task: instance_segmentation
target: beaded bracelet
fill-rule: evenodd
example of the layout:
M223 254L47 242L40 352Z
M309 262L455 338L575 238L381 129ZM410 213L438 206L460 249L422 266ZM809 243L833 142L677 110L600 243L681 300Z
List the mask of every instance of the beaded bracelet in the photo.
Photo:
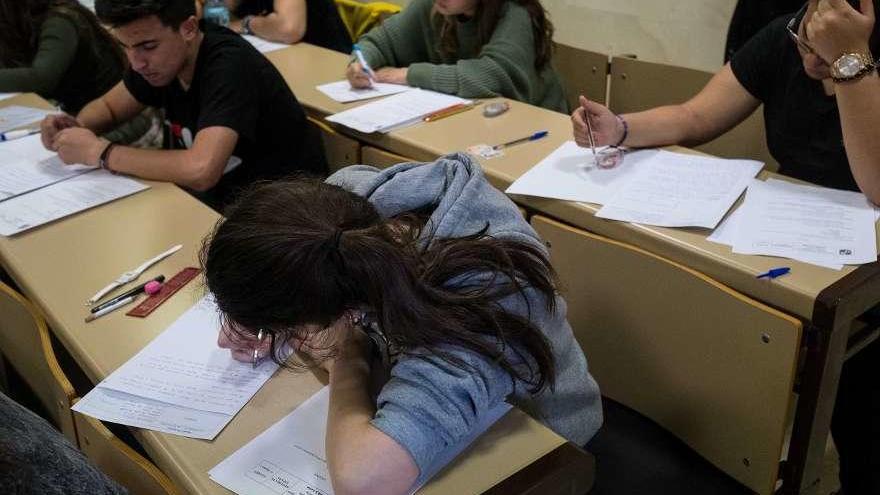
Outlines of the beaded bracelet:
M620 147L626 140L628 136L628 124L626 120L622 116L615 114L615 116L618 120L623 126L624 131L622 136L618 142L613 147Z

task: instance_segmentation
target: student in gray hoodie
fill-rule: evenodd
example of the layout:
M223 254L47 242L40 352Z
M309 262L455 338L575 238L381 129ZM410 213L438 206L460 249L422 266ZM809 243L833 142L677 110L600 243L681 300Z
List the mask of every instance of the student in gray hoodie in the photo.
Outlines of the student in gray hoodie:
M207 282L226 318L219 345L229 348L237 359L248 361L264 353L281 362L283 344L292 344L309 363L326 368L330 377L330 409L326 442L330 475L336 493L406 493L441 451L468 435L489 410L504 400L516 405L579 446L591 439L602 423L601 396L566 317L566 303L558 294L545 247L513 203L487 182L480 167L464 154L446 156L432 163L403 163L385 170L360 165L342 169L325 182L303 179L260 184L244 194L206 242L202 256ZM370 395L371 375L382 375L377 399Z

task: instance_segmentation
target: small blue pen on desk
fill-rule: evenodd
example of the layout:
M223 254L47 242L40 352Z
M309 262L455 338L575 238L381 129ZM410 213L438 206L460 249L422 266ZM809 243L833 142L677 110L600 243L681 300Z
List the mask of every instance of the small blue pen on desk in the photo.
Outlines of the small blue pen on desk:
M759 279L762 278L773 279L787 274L791 271L790 267L780 267L771 269L765 273L755 276Z
M355 55L365 74L367 75L371 82L375 82L375 74L374 72L367 62L360 48L357 44L353 44L353 50Z
M520 144L522 143L534 141L546 137L549 133L549 131L543 130L534 133L528 136L493 146L493 150L497 150Z
M5 132L0 134L0 142L4 142L13 140L39 133L41 131L38 129L23 129L19 130L14 130Z

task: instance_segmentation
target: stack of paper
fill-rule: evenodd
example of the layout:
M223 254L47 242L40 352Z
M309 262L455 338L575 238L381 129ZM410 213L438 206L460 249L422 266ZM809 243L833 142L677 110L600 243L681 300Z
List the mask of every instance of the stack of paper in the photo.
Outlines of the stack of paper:
M645 224L672 227L694 226L712 228L720 221L745 188L748 183L762 168L762 163L749 160L728 160L656 150L644 150L627 153L622 163L615 168L605 169L595 166L591 150L578 147L573 141L568 141L511 185L506 192L510 193L594 203L604 205L597 213L597 217Z
M730 245L735 253L778 256L836 269L848 264L861 264L877 261L876 224L879 212L862 193L837 190L770 179L765 182L754 180L750 185L743 205L721 225L709 240Z
M326 117L328 121L337 123L365 133L380 132L384 133L419 122L424 117L433 112L458 104L468 104L472 102L455 96L419 89L415 89L392 96Z
M324 387L287 416L213 468L209 473L212 479L226 488L242 495L310 494L317 495L333 495L326 459L325 442L329 404L329 387ZM503 403L486 412L470 434L454 445L448 447L439 453L432 465L421 474L411 491L415 492L450 462L478 437L510 410L510 405Z
M17 96L21 93L0 93L0 101L4 100L5 99L11 98L15 96Z
M254 46L257 50L263 54L290 47L291 45L269 41L253 35L242 35L242 37Z
M11 105L6 107L0 108L0 133L25 126L29 124L38 124L45 117L54 112L30 107L15 105Z
M357 89L352 87L348 80L344 80L316 86L315 88L337 102L345 103L395 94L415 89L410 86L386 83L373 83L372 87Z
M29 192L92 170L94 168L81 165L65 165L54 152L45 149L38 134L7 142L0 145L0 201Z
M147 346L98 385L74 406L74 410L107 421L195 438L213 439L277 369L277 365L267 359L254 370L250 364L233 360L228 350L218 348L216 343L220 324L219 313L211 297L205 297Z

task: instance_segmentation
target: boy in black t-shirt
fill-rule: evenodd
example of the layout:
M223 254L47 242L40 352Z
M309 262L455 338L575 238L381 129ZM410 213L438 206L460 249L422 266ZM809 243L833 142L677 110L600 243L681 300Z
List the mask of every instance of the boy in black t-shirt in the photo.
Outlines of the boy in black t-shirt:
M240 36L225 28L198 25L193 0L97 0L96 11L101 21L113 27L113 33L125 50L130 63L122 81L101 97L87 105L76 117L57 115L47 117L42 124L43 142L67 163L85 163L148 179L171 181L187 188L209 205L219 210L232 199L236 190L256 180L277 178L299 170L321 175L327 173L321 140L307 124L304 112L280 74L268 61ZM166 113L166 150L149 150L118 146L94 135L136 116L146 106L163 107Z
M880 204L880 82L874 57L880 52L880 27L875 22L875 12L880 11L880 0L809 0L797 14L777 19L751 39L697 96L684 103L618 117L603 106L581 97L581 106L572 113L575 140L582 146L590 145L584 114L589 111L596 144L642 147L684 143L697 144L711 140L738 125L763 103L768 146L783 174L830 187L860 190L875 204ZM842 368L831 428L840 456L840 478L844 495L880 494L880 379L876 378L880 360L880 341L876 341L845 362Z

